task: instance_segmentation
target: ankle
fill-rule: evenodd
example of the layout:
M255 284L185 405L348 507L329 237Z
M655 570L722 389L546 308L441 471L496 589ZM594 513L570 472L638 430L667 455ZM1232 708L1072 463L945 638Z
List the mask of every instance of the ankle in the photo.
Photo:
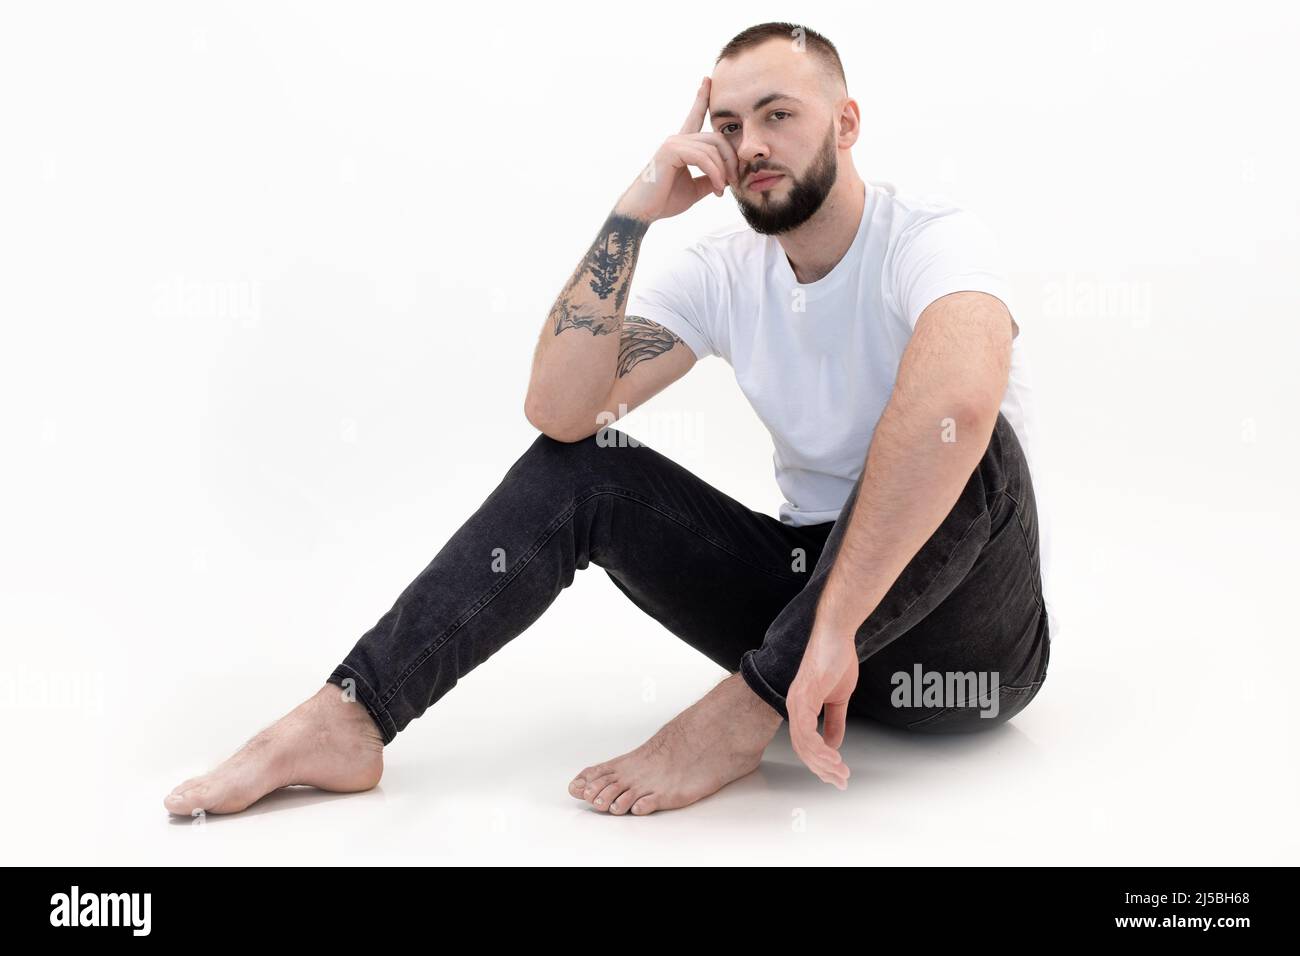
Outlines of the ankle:
M753 725L770 731L773 736L784 719L779 713L750 688L740 672L736 672L725 680L732 683L732 691L736 696L739 710Z
M339 686L327 683L319 689L312 699L312 703L322 721L329 727L338 727L352 733L358 733L365 736L373 735L382 743L382 731L377 722L371 715L365 705L357 698L342 690Z

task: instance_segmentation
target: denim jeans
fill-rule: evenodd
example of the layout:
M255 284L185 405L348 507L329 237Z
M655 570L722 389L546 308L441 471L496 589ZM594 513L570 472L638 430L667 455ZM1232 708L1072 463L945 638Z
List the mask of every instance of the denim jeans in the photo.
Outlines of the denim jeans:
M786 719L785 695L798 670L823 585L839 546L862 478L836 521L796 528L744 506L668 458L612 427L570 444L539 434L495 488L326 679L353 691L381 728L385 744L456 685L461 678L534 623L581 569L595 563L637 607L720 666L740 674L753 691ZM855 634L860 676L848 712L919 732L979 730L1004 722L1025 707L1044 681L1051 646L1040 578L1036 505L1029 471L1017 436L1000 413L989 444L953 508ZM936 673L950 692L922 695L916 679ZM988 674L977 698L961 680Z

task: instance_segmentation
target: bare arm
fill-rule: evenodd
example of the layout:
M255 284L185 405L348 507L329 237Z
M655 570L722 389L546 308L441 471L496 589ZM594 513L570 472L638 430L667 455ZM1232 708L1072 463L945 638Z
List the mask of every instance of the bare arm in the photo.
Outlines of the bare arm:
M837 750L844 737L847 703L857 681L856 632L954 506L989 444L1009 377L1014 322L1000 299L982 292L958 292L940 297L923 310L901 361L895 387L873 434L862 480L845 533L820 598L800 670L786 697L792 743L800 758L824 780L843 787L849 774ZM817 733L817 717L825 707L824 738Z
M643 402L689 371L697 357L683 341L660 325L640 316L625 316L626 300L643 238L653 222L682 213L708 194L722 195L727 185L739 182L738 160L727 139L714 131L702 132L711 85L705 78L680 133L668 137L643 172L623 194L557 298L542 329L535 349L525 406L527 420L552 437L566 441L579 441ZM705 174L694 178L688 166L700 168Z
M697 360L693 352L676 336L658 324L638 316L625 316L624 309L641 242L650 222L621 212L616 206L556 300L538 338L524 410L530 422L552 437L569 442L586 438L611 419L601 413L617 414L631 410L685 374Z
M877 425L865 467L866 472L843 540L818 605L817 622L852 637L915 555L951 511L989 444L1009 377L1013 321L1000 299L981 292L960 292L941 297L926 308L905 351L891 398Z

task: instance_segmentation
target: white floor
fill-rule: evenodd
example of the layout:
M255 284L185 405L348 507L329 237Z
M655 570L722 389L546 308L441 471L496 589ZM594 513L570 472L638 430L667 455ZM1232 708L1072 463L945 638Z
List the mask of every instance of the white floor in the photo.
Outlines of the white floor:
M716 863L1296 863L1300 846L1293 816L1296 788L1295 645L1279 632L1290 566L1252 559L1298 530L1268 516L1075 483L1057 487L1059 515L1086 515L1086 503L1103 494L1115 524L1063 521L1076 546L1058 559L1057 641L1045 690L1015 721L980 736L914 737L866 723L852 725L844 752L855 773L846 793L822 784L796 761L783 728L760 770L692 808L641 818L613 818L587 809L565 793L565 783L582 765L631 749L723 675L631 607L595 567L580 575L539 624L478 670L390 746L381 787L362 795L329 795L301 788L277 793L243 814L194 823L169 817L159 801L175 782L204 769L313 689L351 642L339 619L362 625L362 593L382 593L374 574L328 543L314 566L251 560L236 547L211 550L197 566L143 562L126 539L121 562L74 564L85 598L72 603L69 592L4 594L5 618L34 639L10 643L9 697L9 776L1 831L10 863ZM1165 555L1200 552L1205 560L1173 563L1146 549L1162 541Z

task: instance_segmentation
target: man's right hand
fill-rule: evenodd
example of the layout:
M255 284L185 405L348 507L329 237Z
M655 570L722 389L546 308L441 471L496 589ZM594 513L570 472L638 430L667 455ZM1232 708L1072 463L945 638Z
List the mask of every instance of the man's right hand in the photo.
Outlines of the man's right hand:
M679 133L668 137L642 172L620 199L614 211L648 222L675 216L689 208L710 192L721 197L728 184L735 188L739 185L738 156L723 134L702 130L708 107L711 79L706 77L702 82L693 105ZM705 175L693 176L688 166L699 168Z

